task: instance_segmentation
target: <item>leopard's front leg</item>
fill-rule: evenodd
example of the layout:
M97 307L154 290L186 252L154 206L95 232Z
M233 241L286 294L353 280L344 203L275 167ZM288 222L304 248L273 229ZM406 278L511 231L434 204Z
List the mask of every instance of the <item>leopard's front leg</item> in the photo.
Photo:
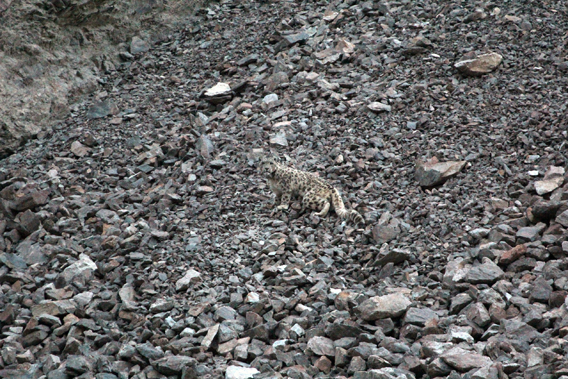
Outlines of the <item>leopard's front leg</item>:
M291 200L292 194L292 192L288 191L281 193L280 205L275 209L282 210L286 210L289 208L289 204Z

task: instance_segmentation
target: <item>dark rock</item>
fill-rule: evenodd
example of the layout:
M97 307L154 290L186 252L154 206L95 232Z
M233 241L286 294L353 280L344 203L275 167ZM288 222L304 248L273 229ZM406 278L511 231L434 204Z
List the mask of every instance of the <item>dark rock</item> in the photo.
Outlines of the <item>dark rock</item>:
M152 362L152 366L160 373L166 375L179 375L188 367L193 366L197 363L196 359L191 357L177 355L179 356L167 356Z

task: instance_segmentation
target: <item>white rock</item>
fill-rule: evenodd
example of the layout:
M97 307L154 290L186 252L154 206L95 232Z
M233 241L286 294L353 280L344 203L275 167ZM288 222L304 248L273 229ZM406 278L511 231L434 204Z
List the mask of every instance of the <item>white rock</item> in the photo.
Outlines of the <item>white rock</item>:
M229 366L226 371L225 376L226 379L246 379L251 378L256 374L260 372L255 368L251 368L235 366Z
M385 104L378 102L373 102L367 105L367 106L371 111L376 112L384 112L382 111L390 112L392 108L391 107L390 105Z
M199 282L201 274L195 270L191 269L187 271L185 275L176 282L176 291L182 291L187 289L191 283L194 283Z
M277 94L271 93L273 94L266 95L263 99L263 103L269 104L269 103L278 101L278 99L279 99Z
M207 90L204 95L212 97L213 96L218 96L230 93L231 91L229 84L221 82L219 82L214 86Z
M252 292L251 292L246 296L245 301L247 303L256 303L260 301L260 297L258 293Z

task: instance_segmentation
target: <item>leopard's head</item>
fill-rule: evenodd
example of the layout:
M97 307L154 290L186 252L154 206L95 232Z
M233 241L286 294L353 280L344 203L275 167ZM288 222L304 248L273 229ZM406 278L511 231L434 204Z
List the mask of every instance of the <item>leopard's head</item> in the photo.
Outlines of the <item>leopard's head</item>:
M259 171L265 176L269 177L273 175L276 170L278 165L278 161L275 157L271 156L266 156L261 158L259 166Z

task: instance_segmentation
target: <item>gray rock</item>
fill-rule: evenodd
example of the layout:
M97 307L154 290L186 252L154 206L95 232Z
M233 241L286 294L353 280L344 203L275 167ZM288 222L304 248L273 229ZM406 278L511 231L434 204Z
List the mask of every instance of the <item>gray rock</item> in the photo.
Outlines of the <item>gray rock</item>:
M136 294L132 284L128 283L126 283L119 291L118 293L123 305L121 309L126 310L134 310L138 307L137 306L135 299Z
M220 326L219 324L215 324L209 328L206 335L201 342L201 346L202 346L207 349L212 345L213 341L217 335L217 334L219 330Z
M118 222L120 222L120 218L117 214L117 213L111 210L107 209L99 209L101 210L97 211L96 216L102 220L104 222L108 224L114 224Z
M285 35L283 37L285 41L286 41L288 45L293 45L293 44L307 41L310 37L310 33L306 31L303 31L298 33Z
M22 237L26 237L33 233L34 231L38 230L41 224L39 217L29 209L17 215L14 221L16 222L18 231Z
M491 365L492 361L489 357L485 356L479 354L474 351L467 351L460 347L455 347L446 351L441 355L441 359L447 364L453 368L461 372L466 372L476 368L479 368Z
M474 284L492 284L503 277L504 273L498 266L489 259L485 257L482 261L483 263L470 269L467 273L465 277L465 281Z
M357 309L360 314L362 319L369 321L386 318L395 318L404 314L411 304L410 300L405 296L398 293L387 295L373 297L365 301L358 306Z
M149 50L150 49L150 45L144 40L137 36L134 36L131 41L130 46L130 53L132 54L136 54L144 52Z
M67 373L71 375L82 374L87 372L91 372L93 368L91 363L86 357L76 355L68 356L65 368Z
M534 186L536 191L538 195L543 195L552 192L563 184L564 180L564 175L565 171L563 167L551 166L547 171L543 180L534 182Z
M367 105L368 109L374 112L390 112L392 108L390 105L384 104L380 102L372 102Z
M555 221L563 226L568 228L568 210L566 210L556 217Z
M542 223L540 223L534 226L520 228L516 234L516 237L525 240L532 241L530 242L537 240L546 227L546 224Z
M165 355L163 351L158 349L151 344L149 343L143 343L145 344L140 344L136 346L136 350L137 350L139 354L151 361L157 360L163 358L164 356Z
M87 118L92 119L104 118L105 117L111 114L112 105L111 105L110 101L106 100L93 104L86 114Z
M176 356L167 356L152 362L152 366L160 373L166 375L181 375L185 368L193 366L197 363L196 359L188 356L174 355Z
M93 278L94 273L97 269L97 265L92 261L90 257L85 254L79 254L79 260L73 263L65 269L61 275L65 283L69 283L73 280L79 277L84 281L88 281Z
M474 300L473 299L468 293L460 293L453 297L452 298L449 311L450 311L450 314L454 314L458 313L463 309L470 303Z
M421 187L432 187L441 184L451 177L455 175L463 169L467 162L465 161L454 161L440 162L435 158L424 162L420 161L416 162L415 177Z
M551 295L553 290L552 286L547 282L545 278L539 276L533 283L530 291L529 300L532 302L539 302L543 303L548 304Z
M500 64L503 59L501 55L497 53L491 52L492 53L484 54L480 55L473 59L467 59L461 60L455 63L454 66L458 71L464 75L469 76L477 76L485 74L495 70Z
M187 290L192 283L198 283L201 279L200 280L201 275L200 273L193 269L189 269L183 277L179 279L176 283L176 291L182 291Z
M307 350L312 352L313 354L322 356L323 355L332 357L335 356L335 348L332 340L328 338L319 336L315 336L310 339L307 344Z
M287 74L284 72L276 72L267 79L265 90L268 92L273 92L282 84L289 83L289 79Z
M406 312L404 319L404 324L411 324L420 326L424 326L432 320L438 320L438 316L435 312L428 308L409 308Z
M375 369L371 369L371 370L355 372L353 375L353 379L415 379L415 375L408 371L399 368L385 367L387 368Z
M83 157L87 155L88 155L91 150L91 149L85 146L80 142L78 141L74 141L71 145L70 150L75 156L79 157Z
M162 298L157 300L150 306L150 312L154 313L158 313L170 311L174 306L174 301L170 299L166 299Z
M461 313L465 314L468 320L481 327L487 326L491 320L489 313L483 304L479 302L468 305Z

